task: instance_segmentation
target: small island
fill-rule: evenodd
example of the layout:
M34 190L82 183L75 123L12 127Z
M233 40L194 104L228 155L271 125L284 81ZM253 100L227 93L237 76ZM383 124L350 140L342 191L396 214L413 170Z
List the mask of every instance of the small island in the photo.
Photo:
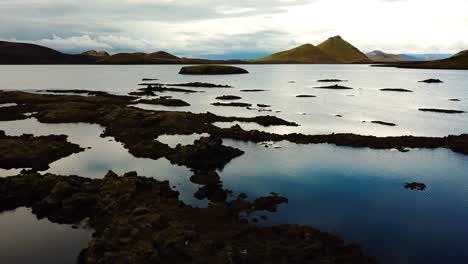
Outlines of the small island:
M223 65L199 65L197 66L190 66L182 67L179 73L179 74L192 75L220 75L241 74L245 74L250 73L246 70L238 67Z

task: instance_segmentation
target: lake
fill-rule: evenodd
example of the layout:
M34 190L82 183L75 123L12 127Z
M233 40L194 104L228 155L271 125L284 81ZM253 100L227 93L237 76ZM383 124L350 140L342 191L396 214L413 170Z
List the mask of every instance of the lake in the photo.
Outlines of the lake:
M281 206L278 213L259 214L269 217L259 225L287 223L309 225L341 236L345 241L361 245L367 254L375 257L383 263L468 263L468 224L468 157L445 149L414 149L407 153L390 150L373 150L366 148L338 147L326 144L298 145L286 142L275 143L278 148L269 148L256 144L225 140L225 144L244 150L245 154L229 163L220 173L224 186L237 194L243 192L252 198L276 192L289 198L289 203ZM199 81L230 85L234 87L221 89L195 88L206 92L192 94L166 93L189 102L192 106L180 108L140 105L147 109L210 112L220 115L251 116L273 114L281 118L298 123L300 127L263 127L251 124L239 124L245 129L258 129L276 133L324 134L346 132L367 135L387 136L402 135L435 136L457 135L468 132L468 114L441 114L417 111L421 107L454 109L468 111L468 71L414 70L370 67L366 65L243 65L251 74L228 76L184 76L176 74L181 66L0 66L0 89L36 90L53 89L77 89L100 90L121 95L136 90L142 78L159 78L161 83L181 83ZM135 171L142 175L170 181L184 202L197 206L206 206L207 201L196 200L192 194L199 188L188 180L192 173L188 168L172 165L166 159L155 160L135 158L119 143L110 138L101 138L102 126L87 124L42 124L33 118L19 121L0 122L0 129L11 135L29 133L37 135L67 134L70 141L91 149L52 163L48 172L67 175L72 174L99 179L110 169L120 173ZM223 95L239 95L242 102L271 105L272 112L261 112L239 108L211 106L216 97ZM349 80L340 84L355 89L349 90L326 90L313 88L330 84L316 81L329 78ZM190 136L164 136L158 139L173 146L178 143L189 144L200 135ZM404 188L405 182L424 182L429 187L424 191L412 191ZM0 230L11 225L12 217L2 213L0 217ZM381 92L381 88L402 88L414 91L413 93ZM443 84L427 84L417 82L429 78L443 79ZM29 243L24 243L24 253L38 254ZM398 124L392 127L369 123L372 121L383 121ZM0 170L0 176L15 175L19 170ZM241 89L262 89L267 91L255 93L240 92ZM49 243L49 237L40 233L36 238L43 238L43 243ZM299 94L315 95L315 98L295 98ZM84 245L74 247L77 255ZM31 218L23 213L16 218ZM11 239L21 234L13 232ZM218 123L224 127L233 124Z

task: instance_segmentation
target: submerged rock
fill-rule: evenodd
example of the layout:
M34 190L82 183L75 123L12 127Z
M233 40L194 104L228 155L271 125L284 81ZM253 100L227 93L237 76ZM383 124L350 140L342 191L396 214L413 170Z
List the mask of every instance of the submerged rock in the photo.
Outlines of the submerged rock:
M329 86L315 87L313 88L317 89L323 89L340 90L349 90L354 89L354 88L342 86L340 85L333 85Z
M253 105L249 103L235 102L226 103L216 102L217 103L212 103L213 106L222 106L239 107L250 107Z
M217 100L238 100L242 99L241 97L232 95L224 95L222 96L216 97Z
M347 80L333 79L323 79L321 80L316 81L318 82L347 82Z
M207 88L232 88L232 86L226 85L214 84L210 83L198 82L190 82L190 83L172 84L167 84L165 85L172 86L184 87Z
M451 114L456 114L465 113L465 111L459 110L440 109L433 108L419 108L419 111L428 112L444 113Z
M399 88L383 88L385 89L380 89L380 91L384 91L397 92L414 92L411 90Z
M405 184L405 188L407 189L423 191L428 187L423 183L412 182L410 182L412 183L407 183Z
M313 95L298 95L295 97L300 98L313 98L317 96Z
M237 74L245 74L250 73L246 70L238 67L223 65L200 65L196 66L188 66L181 68L179 74L200 75L216 75Z
M258 89L243 89L245 90L240 90L240 92L263 92L268 90Z
M444 82L439 79L425 79L427 80L420 81L418 82L429 83L442 83Z
M371 123L376 124L378 124L388 126L396 126L396 124L388 122L380 121L371 121Z

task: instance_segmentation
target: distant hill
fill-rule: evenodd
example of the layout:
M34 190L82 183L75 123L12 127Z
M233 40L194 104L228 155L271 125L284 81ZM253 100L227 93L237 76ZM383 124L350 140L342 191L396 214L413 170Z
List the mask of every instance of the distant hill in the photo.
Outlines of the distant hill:
M432 69L453 69L468 70L468 50L465 50L456 54L449 58L437 60L430 61L408 62L395 63L384 65L380 66L386 66L404 68Z
M175 63L179 62L180 58L174 55L161 51L159 52L149 54L145 53L120 53L107 57L101 59L96 63L109 64L160 64Z
M260 63L312 63L339 63L339 61L326 54L321 50L315 46L311 44L305 44L298 47L285 51L273 54L269 56L257 60L253 60L253 62Z
M100 57L107 57L111 55L105 51L98 51L94 50L91 50L81 53L81 55L89 56Z
M378 62L392 62L411 61L415 61L420 60L417 58L409 55L401 54L391 54L387 53L377 50L376 50L366 54L367 57L373 61Z
M343 39L339 36L334 36L322 43L317 46L320 50L342 63L362 63L370 61L367 56L358 49Z
M83 55L73 55L65 54L49 48L33 44L0 41L0 64L80 64L91 63L95 61L92 57Z
M281 52L279 52L263 58L249 61L255 63L306 63L311 64L356 63L361 63L370 62L366 55L360 51L355 47L343 39L339 36L336 36L329 39L317 46L310 44L305 44L295 48Z
M238 64L245 63L245 61L235 60L209 60L193 58L181 58L169 53L162 51L152 53L120 53L106 57L101 59L96 62L98 64L208 64L212 63L221 64Z

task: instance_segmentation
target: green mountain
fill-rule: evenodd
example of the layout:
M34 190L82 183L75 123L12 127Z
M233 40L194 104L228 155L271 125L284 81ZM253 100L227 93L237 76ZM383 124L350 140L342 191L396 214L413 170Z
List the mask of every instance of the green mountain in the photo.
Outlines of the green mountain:
M334 36L317 46L321 51L342 63L362 63L370 61L367 56L358 49L343 39L339 36Z
M311 44L305 44L298 47L285 51L273 54L264 58L251 61L257 63L303 63L307 64L308 63L312 64L317 63L339 63L339 61L326 54L321 50L315 46Z
M361 63L370 62L366 55L349 43L341 38L340 36L335 36L317 46L310 44L305 44L295 48L285 51L273 54L264 58L249 61L255 63L302 63L311 64L356 63Z

